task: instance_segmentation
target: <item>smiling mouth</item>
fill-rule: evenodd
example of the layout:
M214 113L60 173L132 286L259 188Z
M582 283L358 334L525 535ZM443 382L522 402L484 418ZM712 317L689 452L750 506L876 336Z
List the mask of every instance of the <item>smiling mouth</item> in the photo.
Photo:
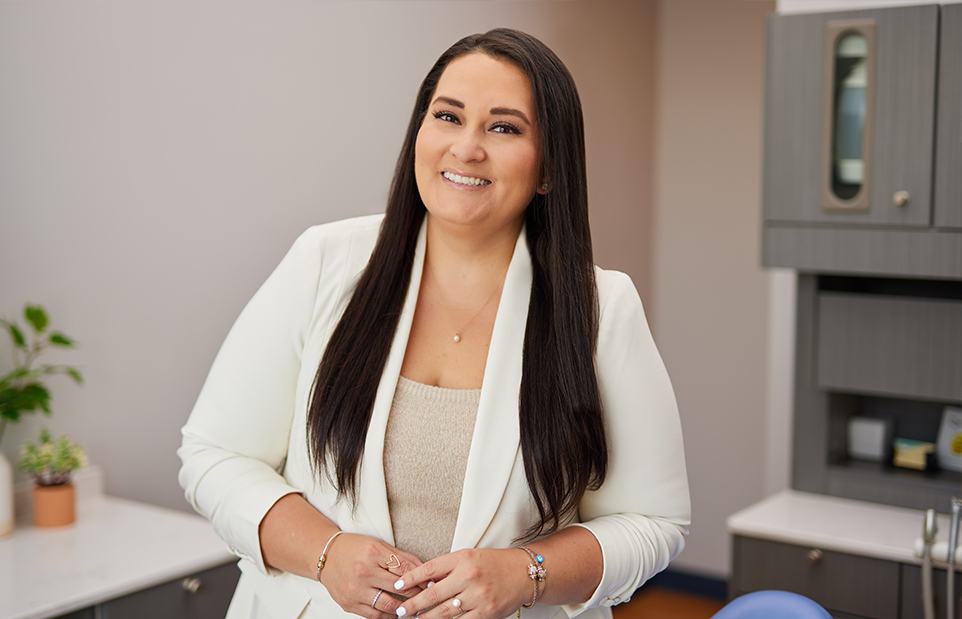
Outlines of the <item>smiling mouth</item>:
M490 180L478 177L464 176L448 171L440 172L442 177L452 183L467 188L483 188L493 183Z

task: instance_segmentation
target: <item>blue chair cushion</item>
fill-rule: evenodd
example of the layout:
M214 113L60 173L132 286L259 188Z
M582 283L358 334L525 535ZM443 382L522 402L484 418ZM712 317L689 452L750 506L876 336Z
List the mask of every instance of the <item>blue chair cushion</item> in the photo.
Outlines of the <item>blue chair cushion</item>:
M731 601L713 616L713 619L794 619L832 619L830 614L821 606L809 598L798 594L785 591L766 590L746 594Z

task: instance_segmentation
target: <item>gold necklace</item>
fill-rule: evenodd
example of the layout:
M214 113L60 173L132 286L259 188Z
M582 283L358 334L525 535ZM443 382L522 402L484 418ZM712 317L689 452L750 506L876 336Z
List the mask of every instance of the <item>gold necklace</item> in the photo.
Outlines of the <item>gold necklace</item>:
M502 283L494 289L494 290L482 306L477 310L470 320L454 333L452 339L454 343L460 343L462 340L462 334L468 326L470 326L480 313L484 310L494 297L497 292L503 287L503 280ZM431 269L431 274L435 281L440 282ZM447 304L446 300L443 300L445 305ZM439 297L443 295L438 294Z

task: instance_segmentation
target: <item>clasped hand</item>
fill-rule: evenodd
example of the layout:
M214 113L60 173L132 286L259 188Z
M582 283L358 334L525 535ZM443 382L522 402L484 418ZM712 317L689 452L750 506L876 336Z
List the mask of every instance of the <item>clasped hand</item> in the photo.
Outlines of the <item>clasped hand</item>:
M532 590L532 582L524 577L528 560L524 553L516 549L465 549L440 556L407 571L394 584L394 590L405 590L415 586L424 588L397 607L396 616L418 616L424 619L437 619L455 617L462 619L501 619L513 613L523 602L530 601Z
M365 535L344 533L332 544L326 566L321 573L321 582L338 605L347 612L371 619L388 619L403 616L437 619L451 617L462 619L500 619L511 614L524 602L531 601L532 583L525 575L528 559L522 551L515 549L465 549L439 556L426 562L379 539Z

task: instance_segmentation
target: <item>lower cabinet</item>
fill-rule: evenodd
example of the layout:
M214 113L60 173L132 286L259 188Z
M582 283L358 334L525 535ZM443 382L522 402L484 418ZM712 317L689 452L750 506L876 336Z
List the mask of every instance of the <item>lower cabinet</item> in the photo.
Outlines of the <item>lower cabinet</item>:
M899 587L900 575L898 563L812 548L740 536L734 536L733 552L732 593L738 595L752 591L773 589L795 592L813 599L839 618L861 617L876 619L899 619Z
M236 562L232 562L101 603L95 606L63 615L57 619L116 619L136 617L140 619L166 619L173 617L188 619L202 619L225 616L240 575Z
M923 619L921 572L920 566L784 543L737 535L733 539L733 566L729 596L734 597L754 591L771 589L795 592L813 599L824 607L837 619ZM936 617L946 617L946 569L933 569L933 593ZM955 617L962 616L962 573L955 576Z

